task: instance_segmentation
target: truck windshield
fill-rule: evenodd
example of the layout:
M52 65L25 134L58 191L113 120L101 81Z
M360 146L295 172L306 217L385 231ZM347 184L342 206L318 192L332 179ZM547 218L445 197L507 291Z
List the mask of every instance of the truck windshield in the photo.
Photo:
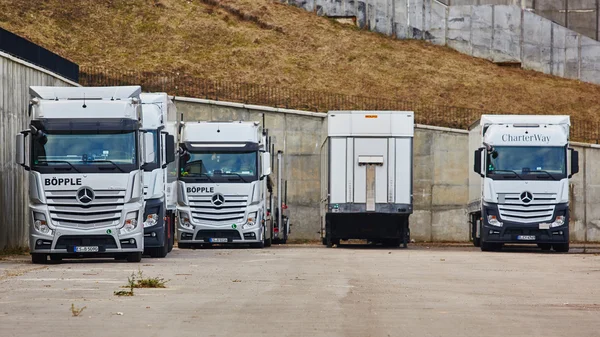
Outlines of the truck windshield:
M257 151L251 152L187 152L181 156L180 169L179 175L183 180L192 181L202 181L207 180L211 182L248 182L257 180L258 176L257 167Z
M507 179L530 179L528 180L541 179L559 180L566 177L566 149L563 147L551 147L527 146L523 147L509 146L496 146L487 155L487 175L491 178L496 180Z
M58 171L88 173L113 171L124 172L130 172L138 168L136 131L101 131L97 132L87 131L82 133L68 131L70 132L51 132L40 138L33 138L32 143L32 169L41 172L54 172Z

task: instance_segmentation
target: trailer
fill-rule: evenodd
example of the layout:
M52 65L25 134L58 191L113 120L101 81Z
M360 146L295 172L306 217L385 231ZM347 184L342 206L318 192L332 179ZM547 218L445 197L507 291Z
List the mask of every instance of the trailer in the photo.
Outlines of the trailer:
M406 246L410 240L409 217L413 210L412 176L414 123L414 113L403 111L330 111L328 115L328 136L321 148L321 235L323 243L330 247L339 244L341 240L362 239L372 243L379 243L389 246Z

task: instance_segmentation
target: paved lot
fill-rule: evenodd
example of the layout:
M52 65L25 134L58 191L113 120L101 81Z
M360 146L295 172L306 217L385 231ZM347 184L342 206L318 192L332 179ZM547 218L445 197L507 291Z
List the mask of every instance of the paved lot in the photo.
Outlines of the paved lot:
M277 246L263 250L237 249L175 250L165 259L144 259L139 265L124 262L79 260L48 266L30 265L27 256L0 259L0 336L328 336L600 336L600 256L596 254L552 254L535 251L513 251L497 253L483 253L472 248L431 248L413 245L408 249L378 249L356 246L327 249L320 246ZM166 289L136 289L134 297L117 297L113 295L139 267L146 277L162 277L169 280ZM71 304L77 308L86 307L79 317L72 317Z

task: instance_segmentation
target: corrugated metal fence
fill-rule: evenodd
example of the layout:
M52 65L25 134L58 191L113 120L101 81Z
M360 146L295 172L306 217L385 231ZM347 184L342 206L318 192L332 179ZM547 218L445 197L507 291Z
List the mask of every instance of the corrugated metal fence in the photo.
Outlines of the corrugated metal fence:
M0 250L18 246L26 246L28 233L27 222L28 183L26 173L19 165L15 164L15 135L27 127L27 107L28 87L34 85L65 86L75 84L52 75L49 72L8 55L0 51L0 138L2 142L0 146L0 164L2 168L0 172Z

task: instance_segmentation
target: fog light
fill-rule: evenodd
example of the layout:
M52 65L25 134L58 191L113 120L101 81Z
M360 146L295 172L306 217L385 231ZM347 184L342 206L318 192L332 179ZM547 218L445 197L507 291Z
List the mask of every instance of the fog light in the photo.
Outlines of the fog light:
M500 234L500 232L495 230L490 230L489 233L490 235L499 234Z
M152 237L156 237L157 236L156 232L152 232L151 235Z
M489 215L487 216L488 224L490 225L498 227L502 227L503 225L503 223L499 221L495 215Z
M131 244L134 244L135 242L135 241L133 238L129 240L130 245Z

